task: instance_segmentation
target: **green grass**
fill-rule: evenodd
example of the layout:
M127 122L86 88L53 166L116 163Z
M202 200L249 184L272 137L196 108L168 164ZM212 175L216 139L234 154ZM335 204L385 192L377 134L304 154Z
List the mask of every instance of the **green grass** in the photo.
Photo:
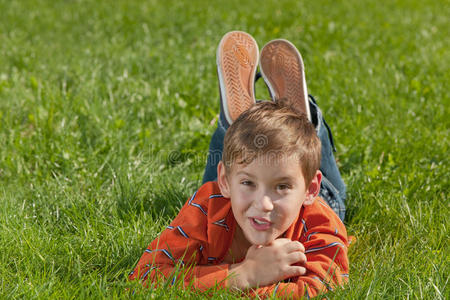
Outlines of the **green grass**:
M281 37L291 40L303 53L310 92L316 97L333 129L338 150L337 155L343 176L348 185L348 212L346 222L349 233L357 237L357 242L350 250L351 280L346 289L334 292L331 296L350 298L449 298L450 253L449 248L449 122L450 6L448 1L416 0L382 1L139 1L0 1L0 298L127 298L134 285L125 280L146 246L175 215L188 196L200 185L209 141L219 107L214 51L223 33L237 29L247 31L262 45L272 39ZM201 297L196 293L177 289L161 288L137 293L139 297ZM226 291L215 291L217 299L238 296ZM264 98L268 95L262 84L258 82L257 95Z

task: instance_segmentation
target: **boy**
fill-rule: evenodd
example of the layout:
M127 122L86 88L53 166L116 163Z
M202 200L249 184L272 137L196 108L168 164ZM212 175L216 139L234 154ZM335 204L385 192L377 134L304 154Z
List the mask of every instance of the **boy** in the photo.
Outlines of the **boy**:
M321 144L311 120L301 57L293 45L283 40L273 41L264 47L261 56L261 71L276 102L264 102L254 106L253 83L258 57L257 43L247 34L242 32L231 32L224 36L218 48L218 69L221 92L221 117L219 122L229 128L224 139L223 156L217 165L217 181L206 182L185 204L178 215L144 253L129 279L141 279L145 286L162 279L174 282L182 279L186 285L202 290L215 286L234 288L259 295L296 296L315 296L347 281L348 274L347 243L346 230L340 219L318 195L321 186L322 174L319 170L321 162ZM215 161L208 159L208 166L213 165Z

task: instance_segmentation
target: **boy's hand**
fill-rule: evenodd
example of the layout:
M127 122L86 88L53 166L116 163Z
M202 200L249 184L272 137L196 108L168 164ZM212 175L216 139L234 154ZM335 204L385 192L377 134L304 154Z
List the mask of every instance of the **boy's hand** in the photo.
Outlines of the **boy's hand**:
M275 283L290 277L305 275L306 271L304 267L293 265L297 263L304 264L306 261L305 250L303 244L297 241L293 241L289 239L281 238L266 246L258 246L252 245L248 250L245 258L242 263L231 265L229 271L234 273L229 280L229 285L241 289L257 287Z

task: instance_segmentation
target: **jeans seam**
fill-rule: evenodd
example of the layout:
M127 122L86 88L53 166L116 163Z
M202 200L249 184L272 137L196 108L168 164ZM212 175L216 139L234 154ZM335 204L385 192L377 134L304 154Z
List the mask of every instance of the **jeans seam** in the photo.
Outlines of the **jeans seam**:
M330 188L331 187L333 191L334 192L338 195L340 195L340 191L331 183L331 181L324 176L323 178L323 182L324 181L329 184Z

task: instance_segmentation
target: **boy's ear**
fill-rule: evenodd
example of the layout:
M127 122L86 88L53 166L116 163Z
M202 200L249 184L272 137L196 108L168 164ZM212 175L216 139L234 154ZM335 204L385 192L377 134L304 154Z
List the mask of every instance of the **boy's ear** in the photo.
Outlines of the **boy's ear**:
M319 194L322 177L322 173L318 170L306 190L306 196L303 205L309 205L313 204L314 200L315 197Z
M220 161L217 167L217 173L218 177L217 179L220 190L222 195L227 198L230 198L231 193L230 192L229 184L227 179L225 166L222 161Z

